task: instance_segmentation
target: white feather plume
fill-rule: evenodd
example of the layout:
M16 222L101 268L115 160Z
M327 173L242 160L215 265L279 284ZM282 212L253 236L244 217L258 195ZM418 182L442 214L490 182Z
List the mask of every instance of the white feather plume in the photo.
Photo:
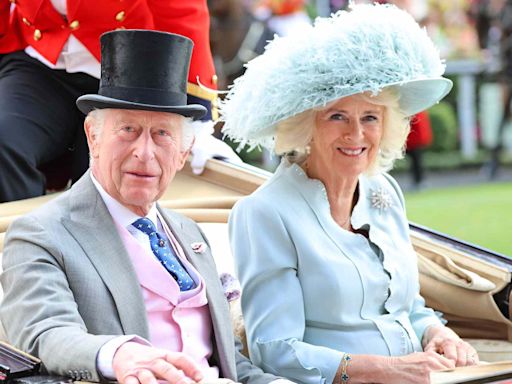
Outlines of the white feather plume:
M246 64L246 72L234 82L226 97L220 104L221 120L225 121L223 133L243 145L248 144L253 148L260 145L273 150L273 137L276 123L311 108L323 106L336 99L366 91L377 93L385 87L392 85L402 85L414 80L440 78L445 68L438 51L424 29L420 27L408 13L390 5L362 4L352 6L350 11L340 11L327 18L318 18L313 27L304 28L301 33L285 37L276 37L267 45L264 53ZM436 102L426 97L425 108Z

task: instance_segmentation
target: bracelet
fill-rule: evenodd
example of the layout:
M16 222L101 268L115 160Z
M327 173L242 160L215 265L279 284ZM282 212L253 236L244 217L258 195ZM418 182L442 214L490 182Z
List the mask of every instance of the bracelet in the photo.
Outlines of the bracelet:
M341 375L340 380L341 378L341 384L347 384L349 380L349 376L347 373L347 369L352 359L351 355L348 353L344 353L343 358L342 356L341 371Z

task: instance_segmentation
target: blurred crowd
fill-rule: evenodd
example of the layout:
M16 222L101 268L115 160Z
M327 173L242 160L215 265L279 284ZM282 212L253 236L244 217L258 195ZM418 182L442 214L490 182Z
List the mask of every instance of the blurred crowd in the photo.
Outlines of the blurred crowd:
M224 88L242 72L244 63L262 52L266 42L275 34L285 35L312 22L316 16L322 16L348 7L348 0L208 0L211 16L211 43L220 82L220 89ZM485 60L489 59L494 60L499 47L501 36L508 33L512 18L505 15L503 10L507 9L509 1L503 0L454 0L450 1L436 0L397 0L391 1L379 0L380 3L392 3L407 10L424 26L441 51L442 57L448 60L466 58Z
M197 129L205 140L198 139L193 149L193 168L200 170L209 157L229 158L234 156L215 141L210 140L217 115L215 105L216 93L207 89L226 90L244 70L244 64L262 53L268 41L276 35L283 36L294 34L296 30L310 27L316 16L325 16L349 6L349 0L221 0L169 1L160 9L153 9L154 1L132 1L141 8L129 13L111 6L95 14L103 20L100 26L90 18L92 5L77 8L63 0L46 0L38 11L33 1L20 4L13 2L0 4L0 90L0 118L5 119L0 126L0 136L9 138L0 142L7 148L0 151L3 156L0 171L0 202L40 195L46 191L65 187L70 179L75 181L88 168L88 155L82 128L84 116L74 105L77 97L98 88L100 68L99 35L106 31L122 28L153 29L183 34L193 39L195 44L188 84L188 101L204 104L209 112ZM448 61L462 59L476 60L492 70L483 72L486 76L491 72L493 81L499 81L503 111L495 114L501 121L489 168L491 176L497 168L503 133L510 116L512 65L512 0L375 0L381 3L389 2L407 10L427 31L441 51L441 56ZM421 145L408 148L417 182L421 184L421 151L431 142L432 134L419 134ZM271 170L278 161L263 154L263 166ZM429 129L428 115L412 121L423 122L416 129ZM58 107L63 109L63 113L52 113ZM14 98L10 89L18 90ZM210 22L210 33L208 38L208 18ZM216 125L216 137L221 136ZM356 3L375 1L355 0Z
M392 3L408 11L425 28L441 52L441 57L448 61L473 60L483 65L482 79L499 82L501 89L504 115L496 134L496 145L491 150L490 160L487 165L489 177L494 177L498 166L504 131L511 114L509 106L512 94L509 90L509 84L512 77L512 0L376 0L381 3ZM219 89L226 89L244 70L244 63L262 53L266 42L275 35L283 36L292 33L297 28L303 28L312 23L316 16L325 16L340 9L346 9L349 5L349 0L208 0L211 17L211 45L219 82ZM420 187L424 177L421 152L432 142L432 134L427 112L413 122L413 129L407 150L411 162L412 178L415 185ZM274 164L265 164L265 158L262 165L271 169ZM356 4L369 1L357 0ZM417 137L426 138L418 141Z

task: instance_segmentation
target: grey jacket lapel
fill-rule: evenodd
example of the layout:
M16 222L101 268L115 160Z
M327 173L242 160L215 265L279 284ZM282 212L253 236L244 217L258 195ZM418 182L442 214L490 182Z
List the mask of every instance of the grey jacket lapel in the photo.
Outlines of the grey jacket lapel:
M144 303L137 276L110 214L87 172L73 187L70 191L69 219L64 219L63 224L75 238L91 261L113 297L122 327L125 334L136 334L148 339L149 335L148 326ZM103 316L103 308L97 308L99 316Z
M192 249L191 244L195 242L206 242L206 240L195 223L172 211L164 210L158 207L160 211L185 253L187 258L196 269L205 281L207 295L213 326L217 351L222 377L236 379L236 373L234 339L232 329L228 303L223 291L215 264L209 248L203 253L195 253Z

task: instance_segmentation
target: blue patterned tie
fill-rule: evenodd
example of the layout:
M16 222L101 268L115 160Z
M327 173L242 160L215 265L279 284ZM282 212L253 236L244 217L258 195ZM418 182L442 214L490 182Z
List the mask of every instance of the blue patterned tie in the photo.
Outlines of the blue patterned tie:
M181 291L186 291L195 287L195 284L193 280L177 258L171 246L162 237L157 231L153 222L149 219L144 217L137 220L132 224L134 227L146 234L149 238L150 244L152 251L161 263L177 282Z

